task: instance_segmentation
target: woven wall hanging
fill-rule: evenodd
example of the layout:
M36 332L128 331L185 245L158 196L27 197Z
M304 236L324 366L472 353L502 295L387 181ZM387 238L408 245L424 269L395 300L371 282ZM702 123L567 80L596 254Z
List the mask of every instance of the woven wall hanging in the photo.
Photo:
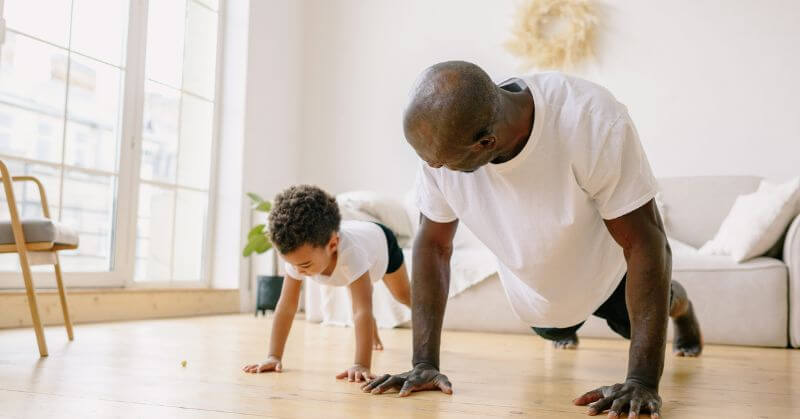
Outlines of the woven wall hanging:
M598 19L591 0L527 0L520 6L513 25L512 37L506 44L507 49L513 54L523 60L523 65L527 68L552 69L565 69L573 67L585 59L592 56L592 47Z

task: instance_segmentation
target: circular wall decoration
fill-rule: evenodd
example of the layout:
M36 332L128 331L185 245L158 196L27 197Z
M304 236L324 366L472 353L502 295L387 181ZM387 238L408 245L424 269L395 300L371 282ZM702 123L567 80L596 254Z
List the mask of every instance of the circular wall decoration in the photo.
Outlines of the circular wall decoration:
M510 52L523 60L526 67L535 68L563 69L572 67L591 55L597 19L591 0L527 0L519 8L512 31L512 39L507 42L506 46Z

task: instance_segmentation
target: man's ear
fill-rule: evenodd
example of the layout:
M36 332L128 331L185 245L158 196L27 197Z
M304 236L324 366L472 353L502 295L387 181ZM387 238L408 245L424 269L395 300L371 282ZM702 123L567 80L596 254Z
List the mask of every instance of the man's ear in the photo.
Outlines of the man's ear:
M489 150L493 149L496 145L496 137L492 136L483 137L475 144L478 149L481 150Z

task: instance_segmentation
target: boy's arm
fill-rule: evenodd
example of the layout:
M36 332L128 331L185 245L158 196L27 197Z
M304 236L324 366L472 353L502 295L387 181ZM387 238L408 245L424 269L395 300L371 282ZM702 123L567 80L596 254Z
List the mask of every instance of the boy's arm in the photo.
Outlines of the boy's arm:
M302 281L287 275L283 283L280 297L275 310L269 348L269 357L276 357L279 361L282 357L286 342L298 307L302 283Z
M374 320L372 310L372 286L368 271L348 286L351 296L356 343L354 366L336 376L339 378L348 378L349 381L366 381L373 377L370 373L374 326Z
M276 307L269 347L269 355L267 359L259 363L245 365L242 370L249 373L256 373L272 371L281 372L282 368L282 363L281 359L287 338L298 306L302 281L296 279L288 275L284 278L280 297Z

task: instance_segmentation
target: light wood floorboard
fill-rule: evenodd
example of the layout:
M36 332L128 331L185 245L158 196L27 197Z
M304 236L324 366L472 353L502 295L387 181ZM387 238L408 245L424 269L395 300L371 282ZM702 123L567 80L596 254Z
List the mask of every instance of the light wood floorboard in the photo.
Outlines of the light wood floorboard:
M442 366L454 385L454 396L434 392L418 393L404 400L393 395L373 396L361 393L357 385L335 380L334 375L351 364L353 353L352 329L319 326L296 319L284 358L284 373L251 375L240 372L241 365L264 358L271 319L249 315L219 316L81 325L75 328L75 342L68 342L62 327L46 328L51 357L39 359L32 329L0 330L0 417L40 418L45 417L199 417L203 418L264 417L352 418L363 417L398 418L425 417L532 417L547 418L584 417L585 408L571 406L571 399L597 386L611 384L624 378L628 345L624 341L584 340L577 351L558 351L536 336L445 332L443 339ZM709 346L700 360L668 357L661 389L664 418L800 418L800 351L794 350ZM386 350L374 353L374 373L405 371L410 365L411 333L408 329L381 330Z

